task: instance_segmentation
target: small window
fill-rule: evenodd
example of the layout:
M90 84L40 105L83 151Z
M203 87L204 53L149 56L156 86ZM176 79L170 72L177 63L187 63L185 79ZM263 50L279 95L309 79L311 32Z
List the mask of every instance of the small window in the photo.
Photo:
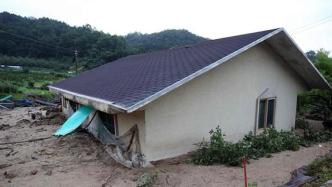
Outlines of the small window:
M268 128L274 127L275 109L276 99L274 98L269 98L265 99L261 99L259 103L259 110L258 123L258 127L259 129Z
M113 134L117 135L117 130L116 119L116 115L114 115L102 112L99 112L99 116L106 128Z

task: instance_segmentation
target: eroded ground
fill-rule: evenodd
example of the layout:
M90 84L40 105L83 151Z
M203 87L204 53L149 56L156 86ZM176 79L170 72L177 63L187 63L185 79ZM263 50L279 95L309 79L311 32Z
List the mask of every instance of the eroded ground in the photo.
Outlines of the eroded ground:
M141 176L146 173L156 174L157 178L154 186L243 186L243 169L238 167L212 166L197 166L177 160L165 161L158 163L155 168L137 169L133 170L127 169L114 162L105 152L100 144L95 139L84 132L77 132L62 138L56 138L51 136L63 121L59 116L51 119L41 120L31 120L28 114L29 111L38 110L38 108L18 108L10 111L0 110L0 186L74 186L136 186L137 180ZM260 186L277 186L287 181L290 177L290 172L295 169L309 163L319 156L325 154L332 149L332 143L326 143L321 146L317 145L307 148L302 148L296 152L292 152L288 151L276 154L271 158L264 158L252 161L248 166L248 170L249 182L255 182ZM24 141L38 139L38 141L27 142L12 144L6 144L4 143ZM42 140L39 138L47 138Z

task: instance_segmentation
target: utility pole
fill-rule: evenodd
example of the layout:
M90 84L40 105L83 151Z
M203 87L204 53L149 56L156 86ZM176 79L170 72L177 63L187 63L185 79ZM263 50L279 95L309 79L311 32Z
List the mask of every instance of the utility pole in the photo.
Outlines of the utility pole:
M76 75L78 75L78 67L77 58L78 52L75 48L74 54L75 68Z

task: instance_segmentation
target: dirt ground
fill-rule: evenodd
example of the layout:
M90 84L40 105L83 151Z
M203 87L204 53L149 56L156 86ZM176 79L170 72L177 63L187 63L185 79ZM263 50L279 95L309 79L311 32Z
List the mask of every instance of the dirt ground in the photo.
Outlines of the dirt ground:
M159 162L154 168L136 169L127 169L114 162L107 154L96 140L88 134L84 132L77 132L62 138L51 137L52 135L62 122L61 117L44 120L31 120L28 114L28 111L38 110L38 108L18 108L10 111L0 110L0 187L13 186L31 186L36 187L43 186L85 186L90 187L99 186L136 186L137 179L145 173L156 173L158 176L154 186L224 186L231 187L243 186L243 171L241 167L209 166L197 166L180 161L167 161ZM309 163L321 155L325 154L332 149L332 143L327 143L307 148L302 148L298 151L294 152L287 151L277 154L273 154L273 158L264 158L252 161L248 166L248 172L249 182L254 182L261 186L277 186L284 183L289 180L291 171ZM4 144L4 143L22 141L38 138L45 138L47 139L37 141L12 144Z

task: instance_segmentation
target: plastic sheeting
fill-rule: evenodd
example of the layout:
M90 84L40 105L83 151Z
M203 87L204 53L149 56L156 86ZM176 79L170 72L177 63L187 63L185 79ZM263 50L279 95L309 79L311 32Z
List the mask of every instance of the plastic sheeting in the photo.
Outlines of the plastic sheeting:
M87 130L103 144L104 144L104 148L109 155L116 161L126 167L131 168L135 168L144 167L148 165L149 163L145 161L144 157L141 152L140 142L139 137L139 130L137 125L133 125L130 129L121 136L117 136L111 133L104 125L97 115L93 122L93 123L86 127Z
M88 117L93 110L93 109L87 106L81 106L73 115L69 117L63 125L56 131L54 135L57 136L63 136L68 134L72 132L80 126Z
M304 165L303 167L297 169L292 172L292 177L290 181L283 185L279 186L280 187L299 187L305 184L306 183L310 182L316 179L316 177L307 176L307 169Z

